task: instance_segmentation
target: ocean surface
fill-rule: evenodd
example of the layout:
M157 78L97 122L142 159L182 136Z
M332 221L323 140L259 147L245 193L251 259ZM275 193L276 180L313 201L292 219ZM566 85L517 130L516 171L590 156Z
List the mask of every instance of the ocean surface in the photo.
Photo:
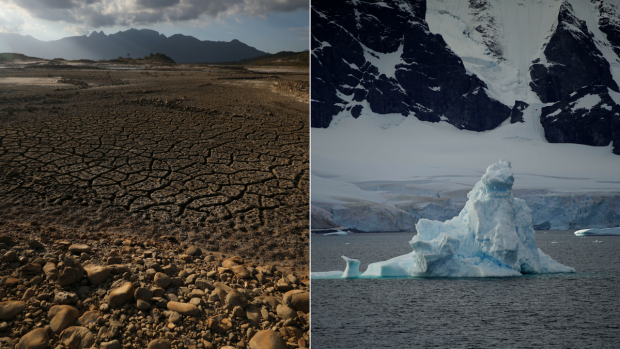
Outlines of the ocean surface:
M576 237L572 231L537 231L537 246L558 262L575 268L578 273L524 276L511 278L424 279L420 278L354 279L313 279L311 289L311 344L313 349L344 348L348 349L361 348L620 348L620 236ZM341 236L324 236L316 233L311 236L311 271L344 270L345 264L340 255L361 260L360 272L365 271L368 264L411 252L408 242L415 233L376 233ZM600 239L604 243L593 243Z

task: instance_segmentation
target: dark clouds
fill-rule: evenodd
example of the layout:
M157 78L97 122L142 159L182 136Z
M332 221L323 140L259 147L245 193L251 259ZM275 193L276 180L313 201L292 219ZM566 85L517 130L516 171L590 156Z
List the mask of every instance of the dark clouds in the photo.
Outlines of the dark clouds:
M197 19L203 16L217 18L232 14L255 16L265 16L273 12L289 12L299 9L308 9L310 0L0 0L0 8L4 5L14 5L22 9L35 18L53 21L63 21L67 23L94 28L107 27L117 25L130 26L134 24L139 25L148 25L160 23L175 23Z

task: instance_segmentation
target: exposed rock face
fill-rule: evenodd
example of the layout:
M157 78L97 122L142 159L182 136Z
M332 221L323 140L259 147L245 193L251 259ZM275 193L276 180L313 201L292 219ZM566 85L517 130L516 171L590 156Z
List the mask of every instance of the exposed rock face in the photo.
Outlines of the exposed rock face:
M592 2L598 11L599 20L598 22L600 30L605 33L608 41L612 44L614 52L620 57L620 6L616 3L610 1L600 0L592 0Z
M615 92L605 86L588 86L580 89L566 98L550 106L542 107L541 123L545 131L545 137L551 143L574 143L595 146L606 146L613 142L613 153L620 155L620 106L613 99L620 101L620 93Z
M570 3L564 2L559 9L557 28L548 42L544 50L544 55L547 62L536 59L531 67L530 72L532 80L530 86L538 95L543 103L556 102L569 97L573 92L587 85L604 85L618 92L618 87L610 72L610 66L597 46L584 20L577 18Z
M521 101L516 101L514 106L511 111L510 116L511 124L513 124L517 122L522 122L520 123L524 123L523 112L529 105L528 103Z
M378 114L396 113L426 121L437 122L443 119L461 129L480 131L493 129L510 116L510 108L489 97L486 91L487 85L474 75L468 75L461 60L446 44L442 36L430 33L425 19L426 1L413 1L394 0L386 2L385 6L363 2L312 1L312 102L311 127L328 127L336 114L345 110L357 118L365 107Z

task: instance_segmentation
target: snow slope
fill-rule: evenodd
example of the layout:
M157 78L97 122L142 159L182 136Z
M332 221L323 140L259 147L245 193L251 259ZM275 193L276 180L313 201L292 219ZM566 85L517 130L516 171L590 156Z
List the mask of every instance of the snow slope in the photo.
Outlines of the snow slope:
M362 114L358 119L345 117L328 129L311 129L311 203L333 213L336 224L363 230L406 230L403 226L413 227L402 204L416 202L418 206L428 205L439 198L450 198L456 206L453 211L460 209L464 203L466 194L484 171L487 164L503 157L511 161L515 179L515 196L527 197L528 204L534 203L534 225L548 221L551 229L562 229L586 227L605 227L617 225L620 221L620 161L611 151L611 147L596 147L574 144L551 144L546 141L537 118L541 105L533 105L525 110L525 123L505 124L494 130L483 132L464 131L444 122L432 123L392 114L384 124L385 115ZM395 216L408 221L398 229L393 228L399 224L379 229L380 220L366 221L369 206L380 210L385 220ZM432 212L415 218L435 218L446 210L439 207L435 217ZM602 216L599 220L587 218L596 215ZM363 206L365 211L357 210Z
M432 33L441 34L451 48L462 60L467 70L482 79L489 87L490 95L508 106L512 106L517 99L531 103L539 102L538 96L529 89L529 68L532 61L541 57L543 46L557 24L557 14L562 0L529 1L525 0L506 0L484 1L486 5L483 9L471 9L469 1L431 0L427 2L426 20Z

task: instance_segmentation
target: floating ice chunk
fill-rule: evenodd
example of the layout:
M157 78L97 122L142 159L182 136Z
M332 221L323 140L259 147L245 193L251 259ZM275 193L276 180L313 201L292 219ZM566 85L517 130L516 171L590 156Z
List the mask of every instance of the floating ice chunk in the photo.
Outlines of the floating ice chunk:
M420 219L416 225L417 233L410 242L413 252L389 260L370 264L361 277L492 277L515 276L526 274L574 272L574 269L556 262L536 247L535 234L533 229L531 211L524 200L512 197L512 187L514 180L510 162L502 159L498 163L490 165L482 178L468 194L468 201L458 216L445 222ZM359 277L359 261L349 259L343 256L348 265L342 277Z
M337 271L317 272L311 272L311 278L314 279L338 279L342 278L343 274L343 271L339 270Z
M344 236L350 234L350 232L342 231L337 231L335 232L323 234L325 236Z
M341 256L342 259L344 259L346 263L346 267L344 272L341 277L344 278L352 278L359 277L360 275L359 269L360 263L360 261L356 259L351 259L345 256Z
M620 236L620 227L615 227L617 228L599 229L589 229L579 230L574 233L577 236Z

